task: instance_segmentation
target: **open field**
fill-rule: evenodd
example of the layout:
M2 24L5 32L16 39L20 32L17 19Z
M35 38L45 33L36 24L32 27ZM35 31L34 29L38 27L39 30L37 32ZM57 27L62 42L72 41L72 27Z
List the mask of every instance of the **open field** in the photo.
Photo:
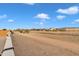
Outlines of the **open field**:
M0 34L1 38L2 36L6 36L8 31L4 30L0 30Z
M44 32L39 31L41 32L35 31L36 32L32 31L31 34L38 34L38 32L40 36L42 36L47 37L53 39L61 40L70 42L77 43L79 44L79 32L78 31L76 32L54 32L48 31L50 32L42 31Z
M13 42L15 55L28 56L41 56L46 55L44 56L49 55L50 56L55 55L53 56L58 55L60 55L58 56L63 55L69 55L67 56L74 55L79 55L79 38L78 40L79 36L79 33L77 32L46 32L42 31L44 32L32 31L28 34L27 33L25 34L17 32L14 32L14 34L12 38L13 38Z
M6 39L6 36L8 31L6 31L0 30L0 55L2 51L3 50Z
M4 47L6 39L5 37L0 37L0 55Z

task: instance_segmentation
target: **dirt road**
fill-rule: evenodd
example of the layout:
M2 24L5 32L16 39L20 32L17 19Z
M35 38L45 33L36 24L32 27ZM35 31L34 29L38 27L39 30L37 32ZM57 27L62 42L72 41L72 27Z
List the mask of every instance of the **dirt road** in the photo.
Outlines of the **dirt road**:
M79 55L79 44L78 44L71 42L59 40L54 40L56 39L49 38L46 36L41 35L40 37L39 33L37 34L31 34L33 33L29 34L24 34L18 33L14 33L13 38L13 43L14 47L15 55L28 56L41 56L46 55L44 56L50 55L48 56L55 55L53 56L58 55L58 56L61 55L69 55L67 56L72 55Z

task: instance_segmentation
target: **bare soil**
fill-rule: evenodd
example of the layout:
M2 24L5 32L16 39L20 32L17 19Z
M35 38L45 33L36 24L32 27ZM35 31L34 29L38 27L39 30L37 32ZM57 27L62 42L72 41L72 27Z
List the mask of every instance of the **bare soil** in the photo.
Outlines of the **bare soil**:
M6 39L7 33L9 31L6 31L0 30L0 55L4 47Z
M5 37L0 37L0 55L4 47L6 39Z
M70 33L65 32L67 33L52 33L52 34L49 32L32 32L28 34L27 33L25 34L20 33L16 32L15 32L12 38L13 38L13 42L15 55L20 56L58 56L56 55L61 56L73 56L77 55L75 56L79 55L79 43L78 45L79 42L76 43L77 40L78 42L78 39L75 39L76 37L79 38L78 33L76 35L74 32L72 37L72 32ZM45 34L46 33L48 34Z

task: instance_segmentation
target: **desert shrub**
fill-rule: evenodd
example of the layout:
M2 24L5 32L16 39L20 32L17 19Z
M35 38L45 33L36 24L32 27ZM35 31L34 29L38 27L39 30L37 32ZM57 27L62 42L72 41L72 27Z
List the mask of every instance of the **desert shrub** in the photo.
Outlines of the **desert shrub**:
M65 31L65 29L59 29L59 31Z
M29 33L31 31L27 30L19 30L20 33Z
M23 33L23 31L21 30L18 31L21 33Z
M40 29L35 29L35 31L40 31Z
M8 30L6 29L1 29L4 30Z
M55 32L60 31L62 32L67 30L64 29L54 29L51 31Z
M16 29L15 31L20 31L20 29Z
M30 30L26 30L23 32L28 33L30 32Z
M23 33L23 30L19 29L16 29L18 30L14 30L19 32L22 33Z
M10 31L12 35L14 33L11 29Z
M58 31L55 29L56 30L51 30L54 32Z
M21 33L29 33L31 31L27 29L17 29L16 31L20 32Z

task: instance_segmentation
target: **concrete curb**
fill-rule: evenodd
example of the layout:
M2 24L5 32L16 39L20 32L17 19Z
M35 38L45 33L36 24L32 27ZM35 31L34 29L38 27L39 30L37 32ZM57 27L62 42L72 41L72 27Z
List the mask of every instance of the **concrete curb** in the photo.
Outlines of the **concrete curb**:
M2 52L1 56L15 56L14 52L14 48L12 44L11 33L12 32L8 32L8 34L5 44L4 48Z

